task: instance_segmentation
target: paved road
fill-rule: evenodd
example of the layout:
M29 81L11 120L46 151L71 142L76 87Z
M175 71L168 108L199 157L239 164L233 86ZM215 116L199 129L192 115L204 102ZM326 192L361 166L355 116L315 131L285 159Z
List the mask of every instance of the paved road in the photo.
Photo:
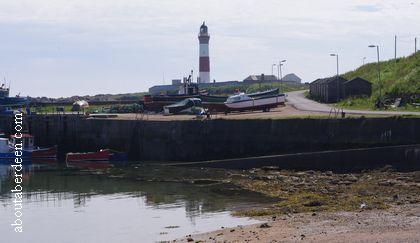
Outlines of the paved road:
M309 99L304 96L304 91L296 91L292 92L287 92L287 99L288 103L296 108L296 109L304 111L321 112L326 113L330 113L332 107L326 104L319 103L315 101ZM348 114L371 115L420 115L420 112L409 112L387 111L376 111L358 110L354 110L344 109L344 112Z

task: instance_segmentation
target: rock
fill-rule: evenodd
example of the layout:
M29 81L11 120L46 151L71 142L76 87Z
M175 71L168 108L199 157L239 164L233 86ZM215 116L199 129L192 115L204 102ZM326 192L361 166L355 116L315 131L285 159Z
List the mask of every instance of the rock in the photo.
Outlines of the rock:
M279 168L278 166L263 166L261 169L265 171L274 170L276 171L280 169Z
M323 188L321 188L320 191L322 194L328 194L329 192L327 189Z
M393 200L395 201L399 200L399 196L400 195L396 194L394 195L393 196Z
M336 185L340 183L340 180L336 179L332 179L331 181L330 179L330 184Z
M319 200L312 200L304 204L303 205L307 207L314 207L321 206L325 204L323 201Z
M312 216L316 216L317 215L314 211L312 214Z
M344 181L340 181L336 184L341 185L350 185L354 183L355 182L353 182L346 180L342 180Z
M236 229L231 229L230 232L234 232L235 230Z
M276 176L272 175L257 175L253 177L253 179L262 180L273 180L277 178Z
M302 241L306 236L303 234L300 235Z
M326 170L325 175L330 176L334 175L333 174L333 172L331 171L327 171Z
M269 228L272 226L268 225L268 223L264 223L260 225L259 228Z
M195 240L193 238L189 237L187 238L187 242L193 242Z
M358 178L356 176L352 175L348 175L346 178L347 181L352 182L357 182L358 180Z
M378 184L380 186L394 186L396 183L396 181L392 180L387 180L383 181L379 181Z

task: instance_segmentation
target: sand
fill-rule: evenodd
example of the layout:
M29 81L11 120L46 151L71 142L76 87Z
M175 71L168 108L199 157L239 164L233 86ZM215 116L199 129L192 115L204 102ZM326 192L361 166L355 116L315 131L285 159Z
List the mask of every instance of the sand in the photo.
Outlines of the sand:
M233 228L227 228L212 232L197 235L187 236L181 239L174 240L174 242L295 242L299 241L314 242L420 242L420 204L414 204L410 205L400 206L393 207L387 210L362 210L355 212L334 212L302 213L285 215L274 218L259 218L267 224L262 223L245 226L240 226Z

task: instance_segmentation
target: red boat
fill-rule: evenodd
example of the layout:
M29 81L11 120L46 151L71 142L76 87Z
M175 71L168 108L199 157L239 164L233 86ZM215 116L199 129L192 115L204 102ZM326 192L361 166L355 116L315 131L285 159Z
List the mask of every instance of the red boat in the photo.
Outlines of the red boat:
M112 156L112 152L108 149L104 149L97 152L77 153L68 153L66 156L66 163L67 167L84 168L91 169L95 169L108 168L113 166L110 162L110 157Z
M32 155L32 160L57 160L57 146L53 146L55 147L45 148L40 148L36 150L33 150Z

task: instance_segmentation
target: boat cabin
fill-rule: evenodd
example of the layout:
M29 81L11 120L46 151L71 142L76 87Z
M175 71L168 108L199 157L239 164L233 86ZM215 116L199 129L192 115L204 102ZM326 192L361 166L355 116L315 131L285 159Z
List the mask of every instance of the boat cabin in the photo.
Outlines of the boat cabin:
M225 103L235 103L245 101L252 100L252 98L244 93L239 93L239 94L231 96L227 99Z
M11 135L9 141L9 146L13 148L15 145L17 141L21 140L23 145L23 147L21 147L25 150L32 149L34 148L34 136L33 136L29 134L22 134L22 136L21 138L17 138L16 135Z
M10 148L8 142L10 141L6 138L0 138L0 153L6 153L10 151Z

